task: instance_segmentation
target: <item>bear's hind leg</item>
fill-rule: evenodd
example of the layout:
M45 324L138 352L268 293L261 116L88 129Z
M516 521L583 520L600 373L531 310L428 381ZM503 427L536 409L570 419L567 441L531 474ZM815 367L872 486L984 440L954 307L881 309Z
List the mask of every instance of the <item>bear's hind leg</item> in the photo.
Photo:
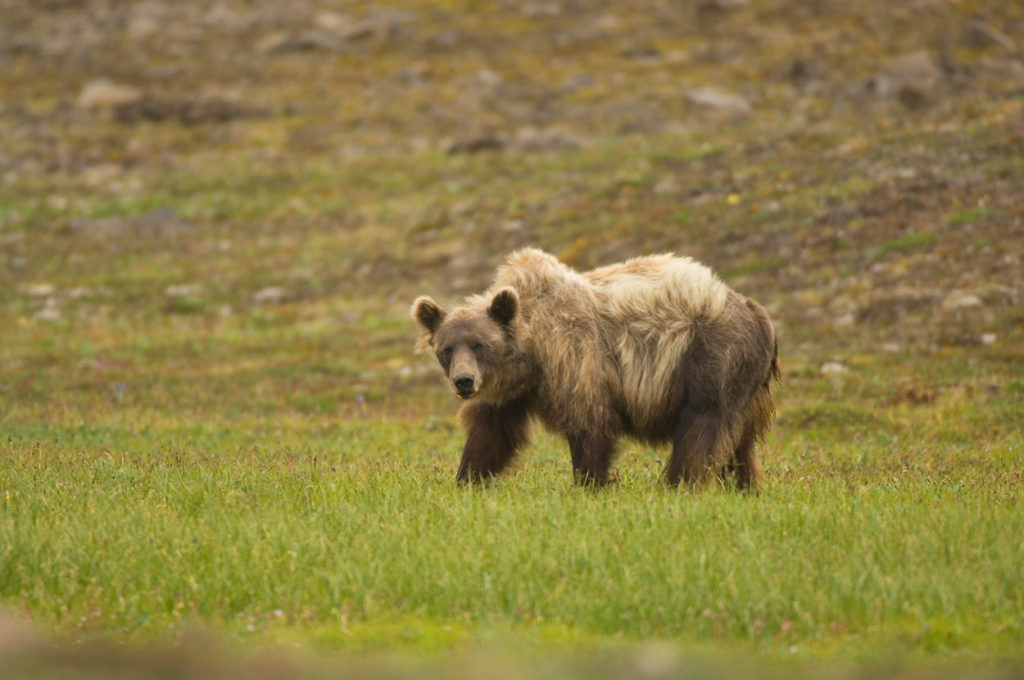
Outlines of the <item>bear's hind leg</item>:
M462 408L460 418L467 432L467 438L457 476L459 482L478 481L492 477L506 469L518 450L527 442L529 434L529 410L525 401L514 401L506 404L496 405L473 401Z
M761 476L761 469L756 454L756 435L752 423L748 423L745 428L735 449L731 460L728 465L729 471L734 473L738 489L745 490L756 490L759 485Z
M774 402L767 384L755 391L746 410L744 428L729 466L736 476L737 486L742 489L756 490L761 480L761 467L756 449L758 441L763 439L770 426L775 413Z
M720 475L728 456L727 448L729 437L729 429L721 415L710 411L699 412L687 407L679 420L673 440L673 449L664 475L668 485L677 486L682 479L692 488Z

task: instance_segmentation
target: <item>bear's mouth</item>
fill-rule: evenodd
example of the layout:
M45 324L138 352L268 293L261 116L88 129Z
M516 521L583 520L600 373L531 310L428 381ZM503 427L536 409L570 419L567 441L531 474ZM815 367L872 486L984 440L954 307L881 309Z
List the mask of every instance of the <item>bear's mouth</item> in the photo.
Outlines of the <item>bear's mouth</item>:
M475 395L477 391L476 389L463 390L456 388L456 396L461 399L465 400L469 399Z

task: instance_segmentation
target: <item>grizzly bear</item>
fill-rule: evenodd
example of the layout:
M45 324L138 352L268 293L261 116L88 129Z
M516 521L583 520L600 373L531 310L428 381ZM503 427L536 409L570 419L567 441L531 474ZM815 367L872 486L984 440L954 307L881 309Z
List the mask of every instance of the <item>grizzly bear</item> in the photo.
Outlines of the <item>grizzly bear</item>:
M739 488L756 489L762 475L755 448L775 417L771 383L779 378L776 335L764 307L730 289L711 270L693 260L665 254L640 257L580 274L541 250L527 249L510 254L489 291L467 298L464 305L447 312L426 295L415 300L410 313L424 330L417 349L432 348L457 397L466 401L459 416L468 435L457 474L459 482L487 479L503 471L526 442L533 418L567 437L575 481L586 485L611 482L617 440L622 434L653 445L672 442L672 451L663 478L674 487L683 479L690 487L732 473Z

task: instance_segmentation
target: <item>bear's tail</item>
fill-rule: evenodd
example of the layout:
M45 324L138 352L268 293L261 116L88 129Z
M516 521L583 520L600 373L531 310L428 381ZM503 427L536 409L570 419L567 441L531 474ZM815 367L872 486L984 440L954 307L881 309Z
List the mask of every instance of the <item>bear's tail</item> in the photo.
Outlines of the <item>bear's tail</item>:
M764 384L765 389L769 389L772 382L776 384L781 384L782 380L781 372L778 361L778 341L775 337L774 342L773 355L770 367L769 375Z

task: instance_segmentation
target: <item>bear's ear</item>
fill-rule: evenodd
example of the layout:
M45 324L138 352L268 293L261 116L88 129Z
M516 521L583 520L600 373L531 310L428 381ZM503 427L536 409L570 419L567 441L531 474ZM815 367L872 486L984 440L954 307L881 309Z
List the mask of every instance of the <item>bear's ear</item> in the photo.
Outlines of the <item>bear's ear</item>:
M519 302L517 293L512 287L502 287L494 296L487 311L488 315L495 321L503 326L508 326L516 316L518 309Z
M411 311L412 315L421 326L429 333L433 335L438 327L448 313L429 297L425 296L421 296L414 301Z

